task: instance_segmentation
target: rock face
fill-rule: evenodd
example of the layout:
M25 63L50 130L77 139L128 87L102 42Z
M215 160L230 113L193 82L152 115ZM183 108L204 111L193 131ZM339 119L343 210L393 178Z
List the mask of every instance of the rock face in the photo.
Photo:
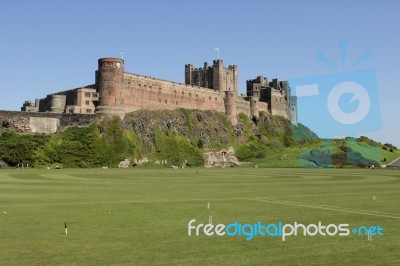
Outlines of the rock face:
M122 123L125 128L133 128L140 140L147 146L151 146L155 141L155 132L163 132L184 137L195 140L200 140L204 146L208 146L212 142L219 143L223 145L229 143L230 134L239 138L243 133L240 127L232 127L227 120L224 121L219 113L215 111L205 111L193 110L178 109L174 110L160 110L156 111L140 110L127 114Z
M120 162L118 166L120 168L129 168L131 166L135 167L140 165L143 164L147 163L150 161L146 158L148 157L143 157L142 159L138 159L134 158L131 164L131 160L128 158L127 158L123 161Z
M212 151L208 151L203 154L204 163L204 167L206 168L219 167L232 167L240 165L240 163L237 158L236 159L235 153L233 148L229 148L228 150Z
M3 168L7 168L7 164L0 158L0 169Z
M142 164L148 163L149 161L147 157L143 157L142 159L138 159L134 158L132 165L132 166L136 167L134 166L138 166Z
M131 159L127 158L125 160L120 162L118 166L120 168L129 168L130 164L130 160Z

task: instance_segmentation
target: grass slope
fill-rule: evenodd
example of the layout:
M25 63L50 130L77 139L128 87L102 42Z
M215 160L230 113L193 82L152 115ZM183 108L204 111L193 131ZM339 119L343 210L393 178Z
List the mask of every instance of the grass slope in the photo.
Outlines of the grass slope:
M237 169L187 169L174 171L165 169L138 169L122 170L118 169L54 170L14 169L0 170L0 265L170 265L255 265L398 265L400 261L400 172L395 170L335 169ZM187 222L195 217L197 223L206 223L211 215L214 224L238 221L242 223L271 222L298 223L349 223L351 227L378 225L384 228L384 236L374 237L372 242L352 234L347 237L298 236L289 238L283 242L279 238L257 237L247 242L243 236L229 237L187 236ZM68 235L64 234L64 221L69 225ZM210 210L206 207L210 201Z

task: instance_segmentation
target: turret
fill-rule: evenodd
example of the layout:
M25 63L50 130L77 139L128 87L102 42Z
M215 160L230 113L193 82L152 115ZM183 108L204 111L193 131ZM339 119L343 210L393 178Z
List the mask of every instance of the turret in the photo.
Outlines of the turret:
M238 92L238 69L237 65L229 65L227 71L227 76L229 79L226 85L226 90Z
M186 64L185 67L185 84L192 84L193 77L194 65L190 64Z
M258 102L259 98L252 96L253 97L249 97L250 107L250 114L253 118L254 117L258 118L259 116L259 111Z
M237 93L234 91L225 91L225 100L224 98L225 104L225 112L227 117L233 126L237 125L237 107L236 103L237 97Z
M223 64L223 60L219 59L213 61L213 89L217 91L224 91L225 86L224 82L226 82L226 73L224 70ZM225 74L225 78L224 76Z
M63 113L65 109L66 103L66 95L51 95L50 110L50 112L55 113Z
M99 94L99 104L96 109L96 113L101 114L107 114L124 115L124 85L123 81L124 75L124 60L116 58L103 58L98 60L98 69L96 72L96 87Z

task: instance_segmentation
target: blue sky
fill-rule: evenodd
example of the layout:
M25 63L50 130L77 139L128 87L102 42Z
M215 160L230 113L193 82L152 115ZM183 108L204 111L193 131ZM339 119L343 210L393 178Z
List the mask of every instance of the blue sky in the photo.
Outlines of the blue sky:
M302 1L254 1L211 0L195 1L162 0L125 1L121 0L107 1L46 1L42 0L30 1L0 1L0 110L19 110L24 100L33 100L37 97L43 97L50 93L94 83L94 72L97 67L97 59L103 57L119 57L122 51L125 55L125 67L127 72L138 73L175 81L184 82L184 64L191 63L201 67L205 61L212 62L217 56L214 48L218 47L225 65L236 64L239 68L239 85L241 93L245 93L245 81L260 75L283 80L302 77L334 74L343 71L367 49L372 50L372 56L353 70L374 69L376 75L382 122L382 130L363 134L382 142L388 142L400 146L398 114L399 90L400 32L398 28L400 24L400 1L345 0L327 1L308 0ZM338 43L342 39L348 40L347 63L342 68ZM320 51L340 67L333 69L317 60L315 56Z

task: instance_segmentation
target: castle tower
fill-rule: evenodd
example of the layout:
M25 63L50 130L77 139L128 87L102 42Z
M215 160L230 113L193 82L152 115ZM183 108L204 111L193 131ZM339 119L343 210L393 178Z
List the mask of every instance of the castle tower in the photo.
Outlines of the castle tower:
M251 96L250 98L249 96L250 108L250 115L253 117L257 117L258 119L259 115L259 111L258 102L259 98L255 96Z
M237 92L235 91L225 91L225 100L224 98L225 104L225 112L227 117L233 126L237 125L238 121L237 120L237 107L236 103L237 99Z
M281 80L280 85L286 96L290 96L288 90L288 81L282 81Z
M185 84L191 84L192 86L193 82L193 77L194 65L190 64L186 64L185 67Z
M107 114L124 115L124 85L123 81L124 75L124 60L116 58L102 58L98 60L98 69L96 72L96 87L99 94L99 104L96 109L96 114Z
M229 65L227 70L226 71L226 81L225 90L230 91L238 91L238 67L235 65Z
M63 113L65 109L66 103L66 95L51 95L50 108L50 112L55 113Z
M226 83L226 73L224 70L223 64L223 60L219 59L217 60L213 60L213 89L217 91L225 91ZM224 83L225 81L225 85Z

